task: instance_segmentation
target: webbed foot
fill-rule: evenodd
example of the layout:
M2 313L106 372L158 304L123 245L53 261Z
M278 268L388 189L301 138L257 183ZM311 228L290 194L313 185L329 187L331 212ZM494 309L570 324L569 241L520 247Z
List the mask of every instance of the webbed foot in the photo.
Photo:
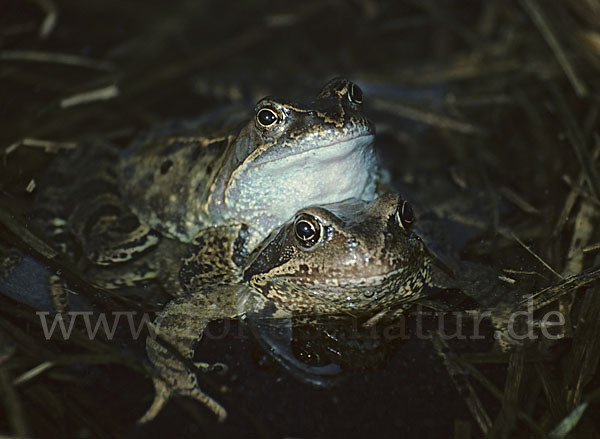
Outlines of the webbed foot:
M148 356L156 373L153 378L155 390L155 396L152 405L138 421L139 425L146 423L154 419L172 396L179 395L188 397L199 401L216 414L220 422L224 421L227 415L226 409L199 388L196 371L191 369L187 364L165 348L159 341L148 337L146 344ZM216 371L222 373L227 370L227 366L221 363L212 364L198 361L195 365L202 372ZM193 351L182 349L185 357L190 358Z
M198 385L196 376L194 372L186 369L187 370L178 370L176 375L170 377L171 383L167 383L163 379L156 377L153 380L155 391L155 396L152 404L145 414L138 419L137 424L143 424L148 423L156 417L172 396L177 395L185 396L199 401L212 411L218 418L219 422L223 422L227 418L227 413L223 406L201 390ZM207 369L210 370L214 367L205 363Z

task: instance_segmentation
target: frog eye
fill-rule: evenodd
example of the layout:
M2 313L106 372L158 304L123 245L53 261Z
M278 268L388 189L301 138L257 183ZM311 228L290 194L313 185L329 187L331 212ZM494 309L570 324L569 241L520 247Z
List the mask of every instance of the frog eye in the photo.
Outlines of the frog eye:
M311 215L301 214L295 218L294 225L295 236L299 245L304 248L309 248L313 246L321 240L323 235L323 229L318 219Z
M352 103L357 104L362 104L363 100L363 95L362 91L360 87L353 83L349 84L348 98Z
M259 127L266 129L272 128L278 123L280 119L278 111L271 107L266 107L259 110L256 115L256 121Z
M411 225L415 222L415 217L414 212L410 204L406 201L402 200L399 205L396 211L395 216L396 221L404 230L409 230Z

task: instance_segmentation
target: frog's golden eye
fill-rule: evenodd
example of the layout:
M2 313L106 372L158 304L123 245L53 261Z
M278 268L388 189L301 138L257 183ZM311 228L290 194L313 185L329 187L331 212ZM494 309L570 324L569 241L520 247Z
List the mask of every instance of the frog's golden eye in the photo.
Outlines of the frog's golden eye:
M348 99L353 103L358 104L362 104L363 100L363 95L362 91L360 87L353 83L349 83Z
M304 214L299 214L294 221L294 229L296 240L300 246L307 249L313 246L321 240L323 236L323 229L319 220L312 215Z
M403 228L408 231L415 220L415 215L411 205L407 201L401 200L395 214L395 218L397 223Z
M256 115L256 121L259 127L266 129L272 128L280 121L279 112L270 107L266 107L259 110Z

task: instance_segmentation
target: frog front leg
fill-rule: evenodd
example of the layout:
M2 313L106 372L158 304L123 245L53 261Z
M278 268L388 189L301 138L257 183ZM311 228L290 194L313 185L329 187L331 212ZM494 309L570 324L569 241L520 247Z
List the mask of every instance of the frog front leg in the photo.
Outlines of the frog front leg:
M178 298L169 303L153 324L154 337L148 337L146 343L147 355L156 372L154 379L155 397L151 406L138 422L145 423L154 419L173 394L185 396L201 402L216 414L219 421L223 421L227 414L224 408L216 401L200 389L195 371L190 369L184 360L192 361L197 346L207 325L214 320L224 318L233 318L242 315L250 290L243 286L217 286L210 293ZM175 355L160 342L169 344L180 355ZM198 363L200 369L207 369L206 363Z
M248 299L252 294L249 288L241 284L239 269L244 263L247 256L244 245L247 235L247 227L238 224L231 226L220 226L208 229L199 234L188 248L184 257L176 256L181 265L177 279L169 275L163 280L167 289L179 296L167 305L153 324L154 335L170 345L180 356L175 355L155 338L149 337L146 344L147 355L157 373L154 379L156 394L152 405L139 422L147 422L154 418L172 395L177 394L187 396L202 402L222 420L227 416L224 408L201 390L197 382L196 374L185 364L193 358L195 349L207 325L214 320L224 318L233 318L244 314L255 301ZM202 369L207 369L206 363L196 364Z

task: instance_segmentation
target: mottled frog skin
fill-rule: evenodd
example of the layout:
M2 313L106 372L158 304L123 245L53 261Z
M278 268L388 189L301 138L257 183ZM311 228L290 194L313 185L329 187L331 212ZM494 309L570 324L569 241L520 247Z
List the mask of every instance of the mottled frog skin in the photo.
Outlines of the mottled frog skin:
M408 229L414 218L411 207L396 194L386 194L371 202L351 200L335 204L301 209L287 222L272 233L249 256L240 251L247 236L246 228L223 226L207 230L198 236L185 257L178 281L185 293L168 304L154 323L154 330L161 341L149 336L147 340L147 354L158 373L154 380L156 394L154 402L140 422L146 422L154 418L173 393L183 395L202 401L222 419L227 415L225 409L200 389L194 372L164 346L163 342L170 344L185 359L192 360L196 346L209 322L217 319L256 315L262 318L283 318L291 316L356 315L393 311L403 304L418 298L430 278L431 260L421 240ZM198 368L206 369L211 367L204 363L197 363Z
M122 279L101 273L93 281L101 286L113 289L154 278L160 273L146 260L132 265L167 237L188 243L203 229L224 225L245 225L244 247L249 253L272 230L291 217L296 210L308 205L337 202L349 198L373 200L377 169L373 148L374 126L362 113L362 92L358 86L343 78L336 78L327 83L312 103L303 105L276 98L264 98L255 107L251 120L241 127L216 136L203 134L205 127L201 125L186 129L194 133L184 136L147 134L122 151L112 144L101 141L82 143L75 151L57 158L41 183L37 199L36 220L55 245L70 255L81 256L94 266L110 267L114 275L121 264Z
M56 161L38 198L39 221L58 244L78 261L82 255L92 282L108 288L132 287L139 281L159 281L174 298L156 320L153 327L161 340L147 339L148 356L158 373L155 379L156 399L142 420L153 419L172 394L188 395L207 404L222 420L226 411L198 387L195 374L159 341L169 342L188 361L206 325L212 320L250 315L273 318L295 315L332 315L386 311L418 297L429 276L430 261L420 239L408 230L413 219L410 207L395 194L375 198L376 165L373 150L374 125L362 115L362 93L356 85L342 78L328 82L314 101L306 106L268 97L258 102L251 122L225 136L145 137L123 152L104 142L93 142Z
M327 83L312 103L303 105L286 100L267 97L258 102L250 120L238 130L222 136L213 137L205 136L150 138L137 144L126 152L118 167L118 182L127 204L143 223L156 230L185 242L191 241L202 228L223 224L242 223L248 225L247 249L252 250L269 232L292 216L299 208L314 204L334 203L349 198L372 200L375 194L376 162L373 149L374 126L362 113L363 96L359 87L346 79L338 78Z

